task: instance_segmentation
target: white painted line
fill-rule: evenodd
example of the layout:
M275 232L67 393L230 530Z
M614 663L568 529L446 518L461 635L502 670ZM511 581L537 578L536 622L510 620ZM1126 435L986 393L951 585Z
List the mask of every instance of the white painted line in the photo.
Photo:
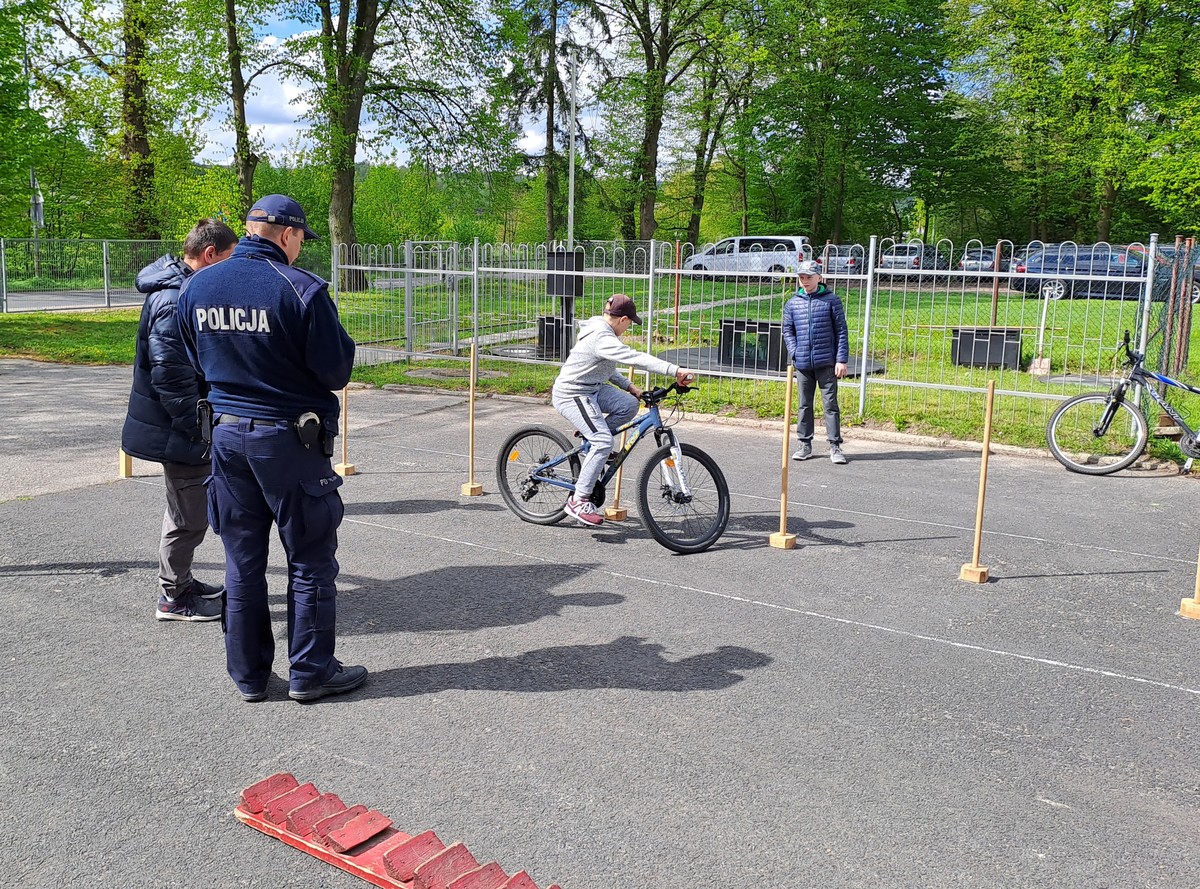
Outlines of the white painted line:
M346 517L345 522L471 548L584 571L598 571L619 580L632 581L689 592L763 608L772 609L805 617L878 632L952 648L1021 661L1194 695L1200 695L1200 690L1134 675L978 645L803 609L621 572L561 562L557 559L379 523Z

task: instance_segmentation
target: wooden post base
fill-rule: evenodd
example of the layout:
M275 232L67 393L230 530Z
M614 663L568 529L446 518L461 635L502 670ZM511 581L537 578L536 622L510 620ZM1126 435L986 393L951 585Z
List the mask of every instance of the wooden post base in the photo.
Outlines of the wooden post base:
M1179 613L1181 617L1192 619L1200 619L1200 601L1193 598L1186 598L1181 600L1181 604Z
M119 450L119 455L118 478L133 478L133 458L122 450Z
M985 566L976 565L968 563L963 565L960 572L960 580L980 584L988 582L988 568Z
M628 517L628 509L624 507L606 507L604 510L604 517L609 520L614 521L625 521Z
M796 545L796 535L788 533L777 533L771 534L769 543L771 547L785 549L793 549Z
M1048 376L1050 372L1050 358L1035 358L1031 360L1028 371L1031 375L1044 376Z
M463 483L460 490L462 496L479 496L483 494L483 487L481 483Z
M349 463L336 463L333 468L336 474L344 477L351 476L356 474L356 465Z

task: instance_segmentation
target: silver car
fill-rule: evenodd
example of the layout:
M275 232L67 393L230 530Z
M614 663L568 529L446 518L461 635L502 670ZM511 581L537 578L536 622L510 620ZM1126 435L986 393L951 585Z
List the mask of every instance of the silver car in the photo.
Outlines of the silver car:
M777 276L794 275L799 261L812 258L812 252L807 236L764 236L758 235L726 238L687 258L683 263L683 269L713 275Z
M835 245L829 244L822 247L816 258L822 265L822 273L827 276L848 276L865 275L867 267L865 248L861 245Z

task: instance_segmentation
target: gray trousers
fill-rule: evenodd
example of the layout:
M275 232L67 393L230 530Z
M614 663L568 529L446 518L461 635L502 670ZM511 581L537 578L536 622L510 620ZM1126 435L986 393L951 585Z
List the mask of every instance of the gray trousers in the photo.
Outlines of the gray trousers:
M809 369L796 369L799 392L799 407L797 423L797 432L799 440L808 442L812 440L814 433L814 398L816 388L819 384L822 396L827 439L830 444L842 444L840 432L840 413L837 395L838 382L833 365Z
M208 507L205 483L211 472L210 464L193 465L174 463L163 463L167 503L163 521L159 553L160 565L160 584L162 593L171 598L175 598L187 590L192 581L191 567L195 550L203 540L208 527Z
M592 395L552 397L552 406L579 430L591 446L582 464L576 483L576 496L581 499L589 499L597 480L604 470L605 463L613 448L613 431L637 415L639 400L630 393L606 382Z

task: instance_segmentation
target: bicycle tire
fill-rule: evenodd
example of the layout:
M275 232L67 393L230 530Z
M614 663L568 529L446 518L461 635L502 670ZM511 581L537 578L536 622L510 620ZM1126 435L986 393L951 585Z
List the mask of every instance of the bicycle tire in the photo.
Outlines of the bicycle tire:
M1112 393L1085 393L1066 400L1052 414L1047 427L1047 441L1052 454L1067 470L1089 475L1112 474L1129 466L1142 454L1148 439L1148 428L1143 414L1122 396L1112 409L1114 413L1103 436L1096 436L1093 431L1110 408Z
M704 551L719 539L726 527L730 513L730 495L725 477L715 462L707 453L691 444L680 444L685 463L682 469L692 494L690 501L679 502L669 471L672 453L669 445L658 448L642 470L637 491L640 519L658 543L675 552L687 555Z
M531 475L537 467L574 449L566 437L555 429L539 426L529 426L517 430L502 444L497 457L496 470L497 484L502 497L508 507L522 520L539 525L552 525L562 520L566 515L564 507L569 491L553 485L533 480ZM579 457L575 454L565 463L549 471L557 478L568 478L573 485L578 476L580 465Z

